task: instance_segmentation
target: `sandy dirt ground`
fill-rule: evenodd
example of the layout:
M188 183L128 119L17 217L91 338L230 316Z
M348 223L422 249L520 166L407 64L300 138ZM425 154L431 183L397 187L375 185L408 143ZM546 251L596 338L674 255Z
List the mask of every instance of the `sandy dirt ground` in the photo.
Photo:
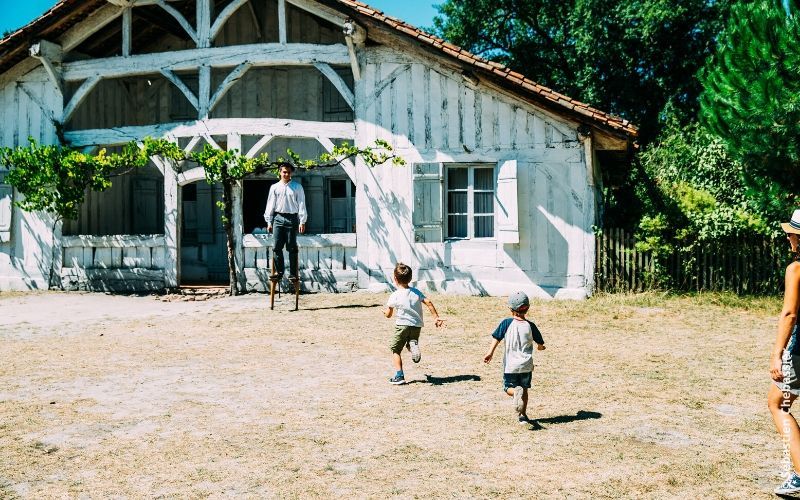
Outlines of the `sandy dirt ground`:
M387 295L361 293L303 295L301 312L290 312L286 299L270 312L263 294L200 302L161 302L158 298L86 294L0 294L0 498L550 498L685 497L768 498L781 477L782 445L764 405L768 382L767 362L780 304L777 300L745 301L648 295L599 297L585 302L535 302L530 316L542 330L548 349L538 353L529 413L537 425L518 425L511 400L501 392L501 355L488 366L482 363L492 329L507 313L503 298L431 296L447 323L445 329L424 328L421 336L422 362L416 365L405 356L408 385L392 387L388 342L394 327L380 314Z

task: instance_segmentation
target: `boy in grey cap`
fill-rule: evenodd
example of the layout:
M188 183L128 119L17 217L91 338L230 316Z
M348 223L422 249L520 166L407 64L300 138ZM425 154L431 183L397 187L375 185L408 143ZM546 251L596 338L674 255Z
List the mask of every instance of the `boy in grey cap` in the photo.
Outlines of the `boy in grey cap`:
M503 364L504 372L504 391L507 395L512 396L520 425L530 422L527 416L528 391L531 387L533 364L533 343L537 343L537 350L545 350L544 341L536 325L525 318L529 308L529 300L526 294L522 292L515 292L509 296L508 303L512 316L502 320L492 335L493 339L488 352L484 358L484 363L489 363L499 342L505 339L504 360Z

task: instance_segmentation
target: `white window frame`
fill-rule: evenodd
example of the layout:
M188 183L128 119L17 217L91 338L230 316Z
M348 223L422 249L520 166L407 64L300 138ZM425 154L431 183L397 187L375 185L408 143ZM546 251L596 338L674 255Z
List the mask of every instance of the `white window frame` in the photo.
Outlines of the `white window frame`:
M497 184L496 180L497 172L496 164L492 163L447 163L444 169L444 197L442 205L444 215L443 220L445 240L450 241L470 240L487 241L496 240L498 231L496 209ZM449 236L449 219L450 215L467 215L467 233L466 237ZM467 193L467 213L449 213L449 193L454 192L463 192ZM493 190L475 190L475 169L492 169ZM492 211L475 215L474 194L492 192ZM488 237L475 237L475 217L493 217L492 236ZM467 189L451 189L449 178L451 169L467 169Z

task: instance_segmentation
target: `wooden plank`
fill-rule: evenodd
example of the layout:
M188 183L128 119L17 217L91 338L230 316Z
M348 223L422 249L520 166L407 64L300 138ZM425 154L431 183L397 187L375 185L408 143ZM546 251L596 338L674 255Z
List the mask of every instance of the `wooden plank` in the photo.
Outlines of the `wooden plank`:
M312 0L286 0L286 2L328 22L333 24L341 28L343 28L348 17L337 10L327 7L320 3Z
M355 109L354 104L355 100L353 92L339 74L328 64L319 62L315 62L314 65L334 86L339 92L351 109Z
M377 138L392 142L392 136L391 132L392 126L392 91L396 77L391 74L399 69L395 64L380 64L380 78L381 84L385 84L384 90L378 94L376 105L377 109L376 119L377 129Z
M355 248L351 248L347 247L348 248L344 248L345 252L344 261L344 269L353 270L357 270L357 252Z
M446 106L443 100L442 92L441 75L432 69L428 69L428 79L427 84L429 89L428 106L427 112L428 120L426 124L426 130L430 129L430 139L426 138L426 143L428 147L436 149L442 149L445 145L444 139L446 130L443 130L445 123L443 120L442 107Z
M396 130L393 130L397 148L407 148L411 146L411 137L414 135L410 132L413 125L413 102L411 72L410 70L405 72L396 80L395 85L396 98L393 101L393 112L396 117Z
M89 94L101 80L101 76L94 76L88 78L76 91L71 98L68 104L64 108L61 121L62 123L66 123L74 112L87 97Z
M132 9L128 7L123 9L122 16L122 56L126 57L131 55L132 32Z
M276 102L276 116L283 118L289 118L288 107L288 100L284 97L289 95L288 71L284 70L280 70L275 74Z
M335 66L349 64L349 56L345 45L337 44L328 45L296 44L282 45L274 44L254 44L183 50L159 53L132 55L126 58L114 57L83 60L62 64L63 77L65 81L79 81L98 76L107 79L158 73L161 69L166 67L174 71L195 70L201 66L218 67L234 67L246 62L256 67L269 66L312 66L316 61Z
M498 112L496 120L498 125L496 140L498 147L506 149L511 147L513 127L515 118L515 114L511 106L507 103L502 101L498 101Z
M286 4L285 0L278 0L278 19L279 39L279 43L283 44L287 44L287 23L286 8Z
M137 267L146 268L152 268L152 247L138 246L136 249L136 257L138 265Z
M545 148L545 122L542 117L536 114L529 114L529 124L528 126L532 133L533 144L535 148Z
M96 268L100 268L107 269L113 267L112 256L112 248L97 248L94 253L94 261L92 267Z
M210 39L214 40L229 19L243 6L249 2L249 0L234 0L229 4L227 5L214 21L210 29Z
M461 124L462 144L465 149L472 152L477 147L476 136L476 123L475 110L476 112L475 92L471 89L465 86L461 86L461 91L463 95L461 101L461 109L460 114Z
M184 95L192 106L199 111L199 102L198 98L190 88L172 71L166 68L162 68L160 72L163 76L177 87Z
M336 270L340 270L344 269L345 258L345 254L344 247L336 246L331 248L331 269Z
M83 247L83 267L94 267L94 253L95 249L91 247Z
M262 247L260 248L256 248L255 261L255 267L258 269L272 269L268 258L267 247Z
M442 110L443 121L447 122L447 129L446 146L450 149L461 149L461 144L460 95L458 82L451 78L442 78L445 85L443 89L443 95L446 96L448 106Z
M63 248L64 255L62 267L67 268L73 268L71 267L79 268L84 267L83 260L83 248Z
M111 145L124 144L133 140L141 140L145 137L165 137L169 135L175 137L194 137L198 135L224 135L231 132L235 132L241 135L272 135L286 137L306 138L327 137L349 139L355 138L355 125L350 122L317 122L287 119L265 118L220 118L194 122L161 124L148 126L116 127L112 129L79 130L64 133L67 140L75 147L94 145Z
M228 92L245 74L252 66L248 63L240 63L234 70L230 72L220 85L219 85L214 94L210 99L209 108L211 112L214 108ZM238 117L242 116L240 112L233 112L231 116Z
M431 84L432 70L426 66L423 70L423 78L422 83L423 87L424 119L424 140L425 148L429 149L433 147L432 111L430 107L432 98L431 91Z
M411 92L413 100L413 112L412 119L413 134L410 138L416 148L421 149L425 147L426 113L426 93L423 87L424 83L424 74L427 70L422 64L411 64L411 75L412 85Z

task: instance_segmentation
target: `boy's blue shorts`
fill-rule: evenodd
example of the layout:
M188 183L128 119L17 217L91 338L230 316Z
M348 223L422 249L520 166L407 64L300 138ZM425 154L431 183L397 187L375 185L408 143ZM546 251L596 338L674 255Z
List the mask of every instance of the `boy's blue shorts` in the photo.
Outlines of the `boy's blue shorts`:
M515 387L520 386L527 389L531 388L532 372L527 372L523 373L504 373L503 377L504 387L504 391Z

